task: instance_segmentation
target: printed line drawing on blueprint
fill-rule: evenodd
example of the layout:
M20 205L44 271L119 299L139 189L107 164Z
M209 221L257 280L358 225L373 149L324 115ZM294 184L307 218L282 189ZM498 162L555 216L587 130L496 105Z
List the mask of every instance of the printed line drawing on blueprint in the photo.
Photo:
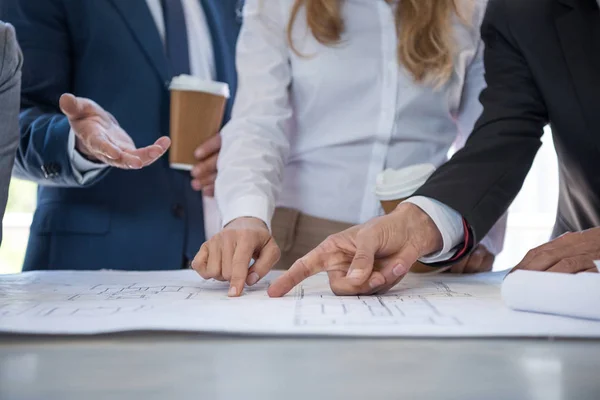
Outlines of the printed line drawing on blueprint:
M365 325L366 321L370 325L414 325L453 326L463 325L461 320L455 316L446 314L435 305L436 300L453 298L457 299L473 297L468 293L455 292L444 283L437 281L430 281L420 287L414 287L401 283L391 292L383 296L369 296L337 297L323 294L315 296L315 293L308 293L302 288L296 293L295 324L304 326L325 325Z
M144 312L153 309L153 306L142 305L138 306L102 306L92 305L88 306L59 303L48 305L44 305L37 303L19 303L15 304L0 304L0 317L15 317L19 316L36 317L66 317L70 316L83 317L102 317L125 313L131 313Z

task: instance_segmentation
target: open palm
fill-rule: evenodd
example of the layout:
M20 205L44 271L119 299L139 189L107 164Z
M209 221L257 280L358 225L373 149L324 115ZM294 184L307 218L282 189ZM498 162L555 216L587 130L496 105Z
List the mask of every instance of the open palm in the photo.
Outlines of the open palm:
M76 146L77 150L91 160L124 169L139 169L151 164L157 160L166 152L170 145L170 139L166 137L159 138L153 145L137 149L132 139L121 127L116 119L96 103L89 99L79 98L69 94L64 94L60 100L60 107L68 119L76 138Z

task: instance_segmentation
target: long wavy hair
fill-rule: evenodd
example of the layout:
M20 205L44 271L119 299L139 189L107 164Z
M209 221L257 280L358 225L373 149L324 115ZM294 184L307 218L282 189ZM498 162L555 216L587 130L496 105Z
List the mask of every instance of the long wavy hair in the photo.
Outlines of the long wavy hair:
M455 48L455 43L453 31L453 19L455 15L466 24L467 19L462 15L456 0L398 0L395 9L397 31L399 46L398 51L399 61L413 77L415 81L422 83L431 83L437 86L445 83L451 78L453 70L453 56ZM334 45L340 42L345 29L345 25L342 15L343 0L296 0L293 6L290 20L288 26L287 33L291 48L296 54L301 55L294 45L292 37L293 28L301 9L305 7L308 26L318 42L325 45ZM385 0L391 4L393 0Z

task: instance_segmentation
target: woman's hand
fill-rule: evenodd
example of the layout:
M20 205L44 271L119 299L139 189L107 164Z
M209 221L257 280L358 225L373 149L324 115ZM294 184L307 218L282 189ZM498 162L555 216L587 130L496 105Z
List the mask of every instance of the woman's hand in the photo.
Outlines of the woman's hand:
M213 279L230 282L230 288L228 293L229 297L238 297L242 294L245 283L251 286L255 284L267 274L280 258L280 250L264 222L256 218L245 218L236 219L230 223L218 234L202 245L199 252L192 263L192 268L198 272L204 279ZM256 261L250 269L249 266L253 257Z

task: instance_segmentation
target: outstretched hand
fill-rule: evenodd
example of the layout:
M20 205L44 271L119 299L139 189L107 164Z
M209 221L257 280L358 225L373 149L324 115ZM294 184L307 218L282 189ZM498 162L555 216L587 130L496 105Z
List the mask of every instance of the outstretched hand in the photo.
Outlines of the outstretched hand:
M79 152L92 161L99 162L121 169L140 169L151 164L160 158L170 147L171 142L168 137L161 137L153 145L137 149L132 139L121 127L116 119L95 102L89 99L77 97L71 94L63 94L60 99L60 108L67 117L76 138L76 148Z

